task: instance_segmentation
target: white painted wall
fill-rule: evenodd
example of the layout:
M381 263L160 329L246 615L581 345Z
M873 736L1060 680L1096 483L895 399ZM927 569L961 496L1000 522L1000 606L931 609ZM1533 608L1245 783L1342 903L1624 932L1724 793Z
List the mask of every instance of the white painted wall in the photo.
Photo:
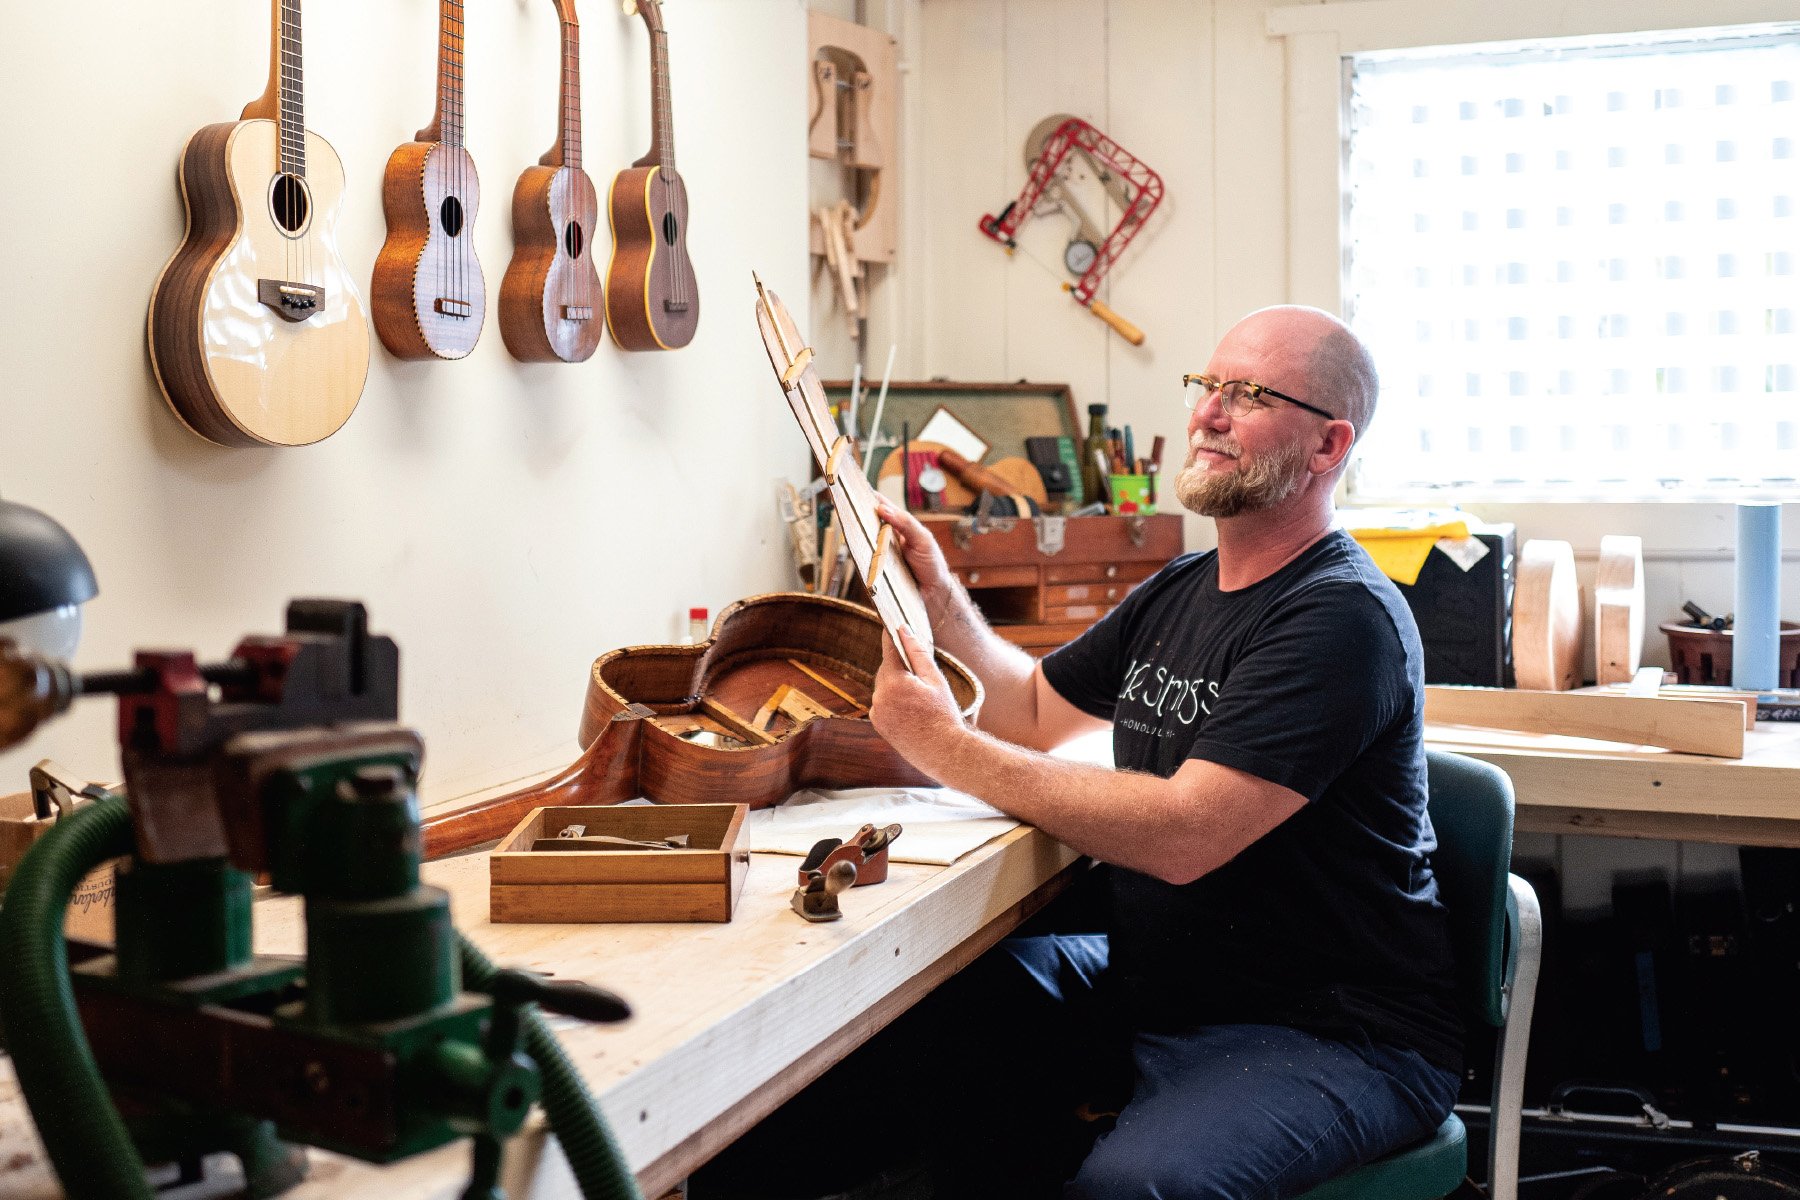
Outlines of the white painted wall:
M52 512L84 544L102 584L77 665L93 670L122 664L135 646L191 646L219 658L245 633L278 632L285 599L301 594L360 598L403 649L402 718L427 737L426 800L439 801L569 761L590 660L617 645L677 640L687 609L790 585L784 544L773 514L772 479L805 476L805 449L774 383L752 319L754 267L806 321L805 14L802 0L681 0L667 5L679 161L693 200L692 250L706 311L694 344L679 353L626 355L607 343L584 365L519 365L506 353L497 324L497 287L511 252L510 193L519 171L537 160L556 134L558 27L550 0L467 6L467 141L485 185L475 236L489 284L489 324L474 355L460 363L398 363L377 344L361 406L343 431L314 448L224 450L187 433L164 408L147 367L143 316L150 288L184 228L174 169L186 137L202 124L233 119L266 79L269 5L169 0L108 8L104 20L72 5L27 5L10 12L0 48L0 154L15 167L0 195L0 338L8 368L0 411L0 495ZM314 0L306 9L307 123L337 147L349 178L340 236L344 256L364 285L384 233L378 185L388 153L430 120L439 7L430 0ZM585 160L600 189L648 144L647 37L611 0L582 5ZM23 786L26 765L47 755L96 778L116 771L110 704L92 701L0 761L0 792Z

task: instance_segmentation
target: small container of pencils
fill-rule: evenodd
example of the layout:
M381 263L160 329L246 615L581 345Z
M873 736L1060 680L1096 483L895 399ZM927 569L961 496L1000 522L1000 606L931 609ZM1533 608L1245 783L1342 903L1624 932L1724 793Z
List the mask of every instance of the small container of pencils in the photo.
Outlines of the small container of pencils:
M1111 509L1114 514L1153 514L1157 511L1155 498L1151 488L1152 475L1146 474L1115 474L1108 476L1111 501Z

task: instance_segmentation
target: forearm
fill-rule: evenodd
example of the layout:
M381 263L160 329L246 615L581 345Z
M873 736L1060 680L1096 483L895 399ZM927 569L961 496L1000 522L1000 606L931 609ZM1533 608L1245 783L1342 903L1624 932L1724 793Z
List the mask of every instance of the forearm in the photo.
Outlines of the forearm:
M1067 761L1015 746L977 730L956 738L930 770L940 783L977 797L1038 828L1085 855L1173 882L1186 882L1217 865L1203 848L1211 839L1207 808L1170 781L1150 775Z
M1036 716L1036 690L1033 684L1035 661L1024 651L999 637L984 619L961 583L953 580L932 605L933 632L939 647L958 659L980 679L987 694L978 719L979 728L1016 745L1039 747Z

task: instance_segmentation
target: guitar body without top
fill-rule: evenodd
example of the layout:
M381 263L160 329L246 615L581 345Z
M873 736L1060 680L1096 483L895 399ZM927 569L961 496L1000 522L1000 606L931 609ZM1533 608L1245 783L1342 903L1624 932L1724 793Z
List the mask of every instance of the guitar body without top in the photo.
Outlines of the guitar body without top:
M155 285L148 320L151 363L162 394L178 417L193 431L221 445L294 446L317 442L343 426L360 399L367 372L369 344L366 309L337 248L335 228L345 186L341 162L326 140L309 131L304 132L305 175L282 172L276 121L255 119L209 125L192 136L182 154L179 179L188 218L186 236Z
M618 173L608 198L614 249L606 280L606 319L613 338L625 350L677 349L690 343L697 329L700 307L695 273L685 247L688 212L687 192L679 174L658 166L637 166Z
M502 335L509 350L518 360L581 362L592 356L602 334L600 283L590 246L599 218L598 196L592 180L578 167L540 165L526 168L515 187L513 202L514 253L503 280L500 297Z

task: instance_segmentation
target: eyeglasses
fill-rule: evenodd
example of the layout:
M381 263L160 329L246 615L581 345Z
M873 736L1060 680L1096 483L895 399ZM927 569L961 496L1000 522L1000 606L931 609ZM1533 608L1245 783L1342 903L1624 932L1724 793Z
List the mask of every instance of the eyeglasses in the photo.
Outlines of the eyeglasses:
M1184 404L1191 411L1211 392L1218 391L1221 395L1221 405L1227 414L1239 419L1258 408L1269 407L1262 397L1267 396L1286 401L1308 411L1331 420L1337 420L1334 414L1261 384L1245 380L1219 380L1207 375L1189 373L1182 376L1185 391Z

